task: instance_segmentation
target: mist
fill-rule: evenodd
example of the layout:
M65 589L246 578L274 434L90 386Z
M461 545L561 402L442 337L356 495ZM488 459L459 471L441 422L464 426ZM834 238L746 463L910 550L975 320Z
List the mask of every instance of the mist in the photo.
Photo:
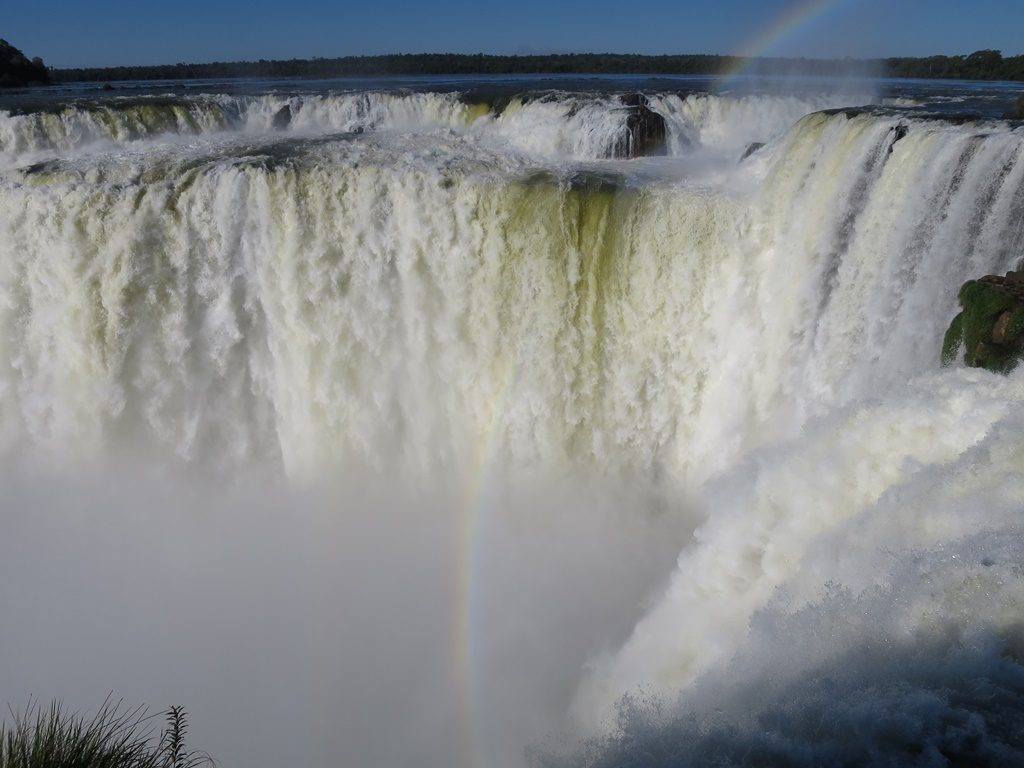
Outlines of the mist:
M470 766L486 755L488 765L523 765L525 748L557 732L588 657L623 640L651 588L666 573L687 530L678 514L656 509L647 493L562 482L508 491L468 510L458 495L353 479L333 486L301 489L266 480L217 487L186 474L123 469L92 477L7 475L1 508L6 532L0 543L0 599L6 618L0 627L0 686L8 703L61 699L72 708L93 711L106 694L155 709L181 704L192 717L191 746L208 751L223 765L266 766L297 765ZM466 536L470 513L480 522L469 552ZM474 582L466 619L466 578Z

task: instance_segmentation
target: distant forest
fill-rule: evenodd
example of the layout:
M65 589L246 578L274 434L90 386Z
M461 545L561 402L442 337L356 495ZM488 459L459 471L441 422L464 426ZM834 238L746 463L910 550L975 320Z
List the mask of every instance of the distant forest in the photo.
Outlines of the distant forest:
M56 82L252 77L265 78L328 78L344 76L510 74L676 74L717 75L733 71L745 63L736 57L709 55L558 54L514 56L451 54L397 54L391 55L190 64L155 65L96 68L50 69ZM766 58L752 62L752 69L760 74L841 75L867 73L896 77L996 80L1024 80L1024 56L1004 57L997 50L981 50L966 56L936 56L924 58L893 58L877 60Z

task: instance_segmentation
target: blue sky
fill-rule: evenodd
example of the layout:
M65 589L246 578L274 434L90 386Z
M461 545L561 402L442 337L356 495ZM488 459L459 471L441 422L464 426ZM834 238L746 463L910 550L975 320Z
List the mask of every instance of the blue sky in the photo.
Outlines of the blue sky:
M0 35L31 56L41 56L52 66L82 66L348 55L430 51L525 53L615 51L645 53L737 53L798 2L783 0L365 0L359 3L324 0L182 0L176 2L51 0L33 3L5 0L0 20ZM1006 55L1024 54L1024 0L836 0L832 9L782 39L767 52L779 55L861 57L968 53L979 48L998 48Z

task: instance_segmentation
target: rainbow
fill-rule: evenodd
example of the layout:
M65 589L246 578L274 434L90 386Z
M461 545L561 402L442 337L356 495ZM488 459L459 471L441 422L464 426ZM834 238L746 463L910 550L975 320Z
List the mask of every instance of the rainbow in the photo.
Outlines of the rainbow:
M516 373L516 361L507 358L496 366L490 380L498 386L490 401L490 411L484 415L477 445L466 472L467 482L460 501L459 540L454 576L455 616L453 660L460 697L459 723L463 729L461 751L467 768L481 768L488 763L478 710L480 699L478 688L479 650L477 636L478 573L482 556L480 552L486 520L488 486L493 478L494 462L507 409L507 398ZM734 67L725 73L722 82L743 73L752 60L762 56L777 44L827 13L852 0L802 0L792 4L774 23L742 48L742 57Z
M772 23L755 37L742 46L736 63L724 73L720 82L726 81L744 73L756 59L764 56L781 42L794 36L805 27L850 1L851 0L801 0L793 3Z
M467 768L483 768L487 762L477 711L478 703L478 653L476 617L478 574L488 488L501 431L507 411L507 399L516 371L515 361L509 358L497 363L492 378L498 388L490 402L489 412L484 416L484 423L467 474L467 484L462 495L459 526L459 537L455 575L455 590L454 667L459 677L457 681L460 697L459 723L463 729L461 751Z

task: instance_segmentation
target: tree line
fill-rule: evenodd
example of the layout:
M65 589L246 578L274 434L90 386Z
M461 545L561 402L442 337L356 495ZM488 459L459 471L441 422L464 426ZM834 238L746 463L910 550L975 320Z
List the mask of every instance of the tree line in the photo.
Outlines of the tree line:
M50 72L40 58L36 57L30 60L19 50L5 40L0 39L0 88L11 87L21 87L32 84L45 84L50 82Z
M93 68L51 69L53 79L59 82L253 77L258 78L329 78L347 76L430 75L580 74L721 75L747 66L760 74L771 75L794 74L821 76L872 74L895 77L1001 80L1024 80L1024 56L1004 57L997 50L983 50L964 56L936 56L924 58L894 58L873 60L769 58L748 62L733 56L702 55L560 54L508 56L500 55L435 53L230 62L191 63Z
M87 81L248 77L276 78L281 77L326 78L344 76L431 75L576 74L698 74L717 75L741 64L740 58L713 55L671 55L653 56L622 54L593 54L503 55L432 53L325 58L228 62L99 68L54 69L54 77L60 81ZM839 62L809 61L808 66L818 70L839 72Z
M1017 81L1024 80L1024 56L1003 57L1000 51L989 49L977 51L965 56L934 56L922 58L892 58L885 60L885 71L889 77L899 77Z

